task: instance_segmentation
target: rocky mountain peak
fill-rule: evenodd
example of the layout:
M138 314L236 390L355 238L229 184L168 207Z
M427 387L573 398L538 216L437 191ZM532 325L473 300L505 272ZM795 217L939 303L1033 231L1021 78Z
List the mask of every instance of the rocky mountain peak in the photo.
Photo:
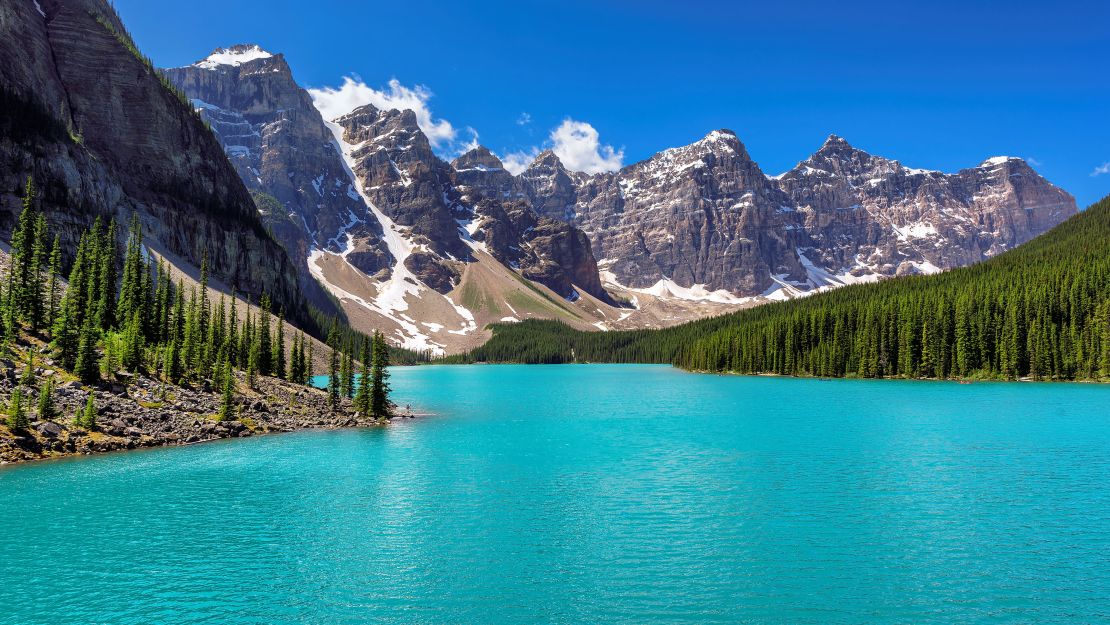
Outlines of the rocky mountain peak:
M452 166L459 171L474 169L487 171L490 170L504 170L503 163L487 148L482 145L470 150L452 161Z
M244 64L255 60L273 58L275 55L263 49L258 44L239 44L224 48L217 48L204 59L194 63L195 67L210 70L231 67L238 67Z

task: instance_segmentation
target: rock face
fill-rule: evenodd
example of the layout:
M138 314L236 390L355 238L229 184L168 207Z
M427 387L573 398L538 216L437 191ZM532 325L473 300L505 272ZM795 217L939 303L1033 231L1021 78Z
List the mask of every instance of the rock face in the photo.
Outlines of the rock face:
M731 130L719 130L688 146L666 150L612 174L583 175L567 172L552 153L543 153L519 178L532 204L581 228L589 237L604 269L621 285L642 289L665 281L684 288L698 287L739 296L792 296L808 290L911 273L928 273L977 262L1020 244L1076 213L1075 199L1037 175L1021 158L996 157L954 174L912 169L854 148L838 137L830 137L818 152L781 176L766 177Z
M209 123L245 185L257 194L265 194L277 200L277 206L263 200L258 202L268 224L293 258L305 259L317 248L340 252L357 245L356 263L370 275L390 267L393 260L381 238L382 229L354 188L331 133L308 94L297 85L283 56L266 52L256 45L246 44L217 50L191 66L164 70L167 77L190 98L197 111ZM298 264L301 286L318 303L325 297L303 261Z
M577 297L575 286L605 302L611 299L601 284L597 266L588 237L579 229L566 222L539 214L532 206L527 184L504 169L502 162L486 148L480 146L469 151L453 161L456 185L466 203L474 207L473 221L469 231L474 239L485 244L487 250L500 262L521 272L523 276L547 286L566 299L572 300Z
M132 213L139 213L150 240L196 266L207 253L214 276L240 291L257 294L266 291L295 319L307 317L294 269L281 247L267 234L249 192L223 154L221 146L190 107L164 85L156 70L139 56L114 11L105 0L42 0L0 3L0 52L5 60L0 70L0 186L3 228L10 231L20 204L21 187L27 176L33 176L40 191L41 206L53 228L62 236L64 248L74 250L77 236L98 216L126 222Z

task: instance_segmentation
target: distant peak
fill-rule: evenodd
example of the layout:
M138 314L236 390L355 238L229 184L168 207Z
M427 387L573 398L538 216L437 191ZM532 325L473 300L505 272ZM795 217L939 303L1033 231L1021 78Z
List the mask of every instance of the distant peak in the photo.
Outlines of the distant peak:
M216 48L209 56L193 65L197 67L212 70L222 66L231 66L236 67L251 61L273 57L273 54L263 49L258 44L239 44L226 48Z
M980 167L990 167L1005 164L1011 161L1024 161L1020 158L1011 156L995 156L987 159L980 164Z
M827 148L852 148L852 146L843 138L835 134L830 134L822 145L822 149Z
M719 129L710 132L701 140L705 142L728 141L737 141L738 139L735 133L729 129Z
M504 170L503 162L487 148L479 145L463 154L457 158L452 162L452 166L458 171L473 170L487 171Z

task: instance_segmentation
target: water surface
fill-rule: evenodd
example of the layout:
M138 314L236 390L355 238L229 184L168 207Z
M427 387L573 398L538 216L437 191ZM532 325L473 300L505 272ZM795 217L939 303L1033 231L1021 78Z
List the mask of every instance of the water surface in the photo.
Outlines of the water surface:
M694 375L656 365L405 367L392 375L397 399L438 415L373 430L301 433L0 468L0 623L336 623L1090 623L1110 620L1110 388L1090 385L831 381Z

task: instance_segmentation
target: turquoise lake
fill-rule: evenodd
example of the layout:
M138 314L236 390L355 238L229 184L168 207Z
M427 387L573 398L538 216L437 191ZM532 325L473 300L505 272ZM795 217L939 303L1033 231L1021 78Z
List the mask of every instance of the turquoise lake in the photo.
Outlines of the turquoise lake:
M0 624L183 623L281 624L430 623L520 624L525 623L1090 623L1110 621L1110 387L1072 384L970 384L886 381L844 381L695 375L660 366L566 365L401 368L393 371L395 399L435 414L378 429L298 433L0 468Z

